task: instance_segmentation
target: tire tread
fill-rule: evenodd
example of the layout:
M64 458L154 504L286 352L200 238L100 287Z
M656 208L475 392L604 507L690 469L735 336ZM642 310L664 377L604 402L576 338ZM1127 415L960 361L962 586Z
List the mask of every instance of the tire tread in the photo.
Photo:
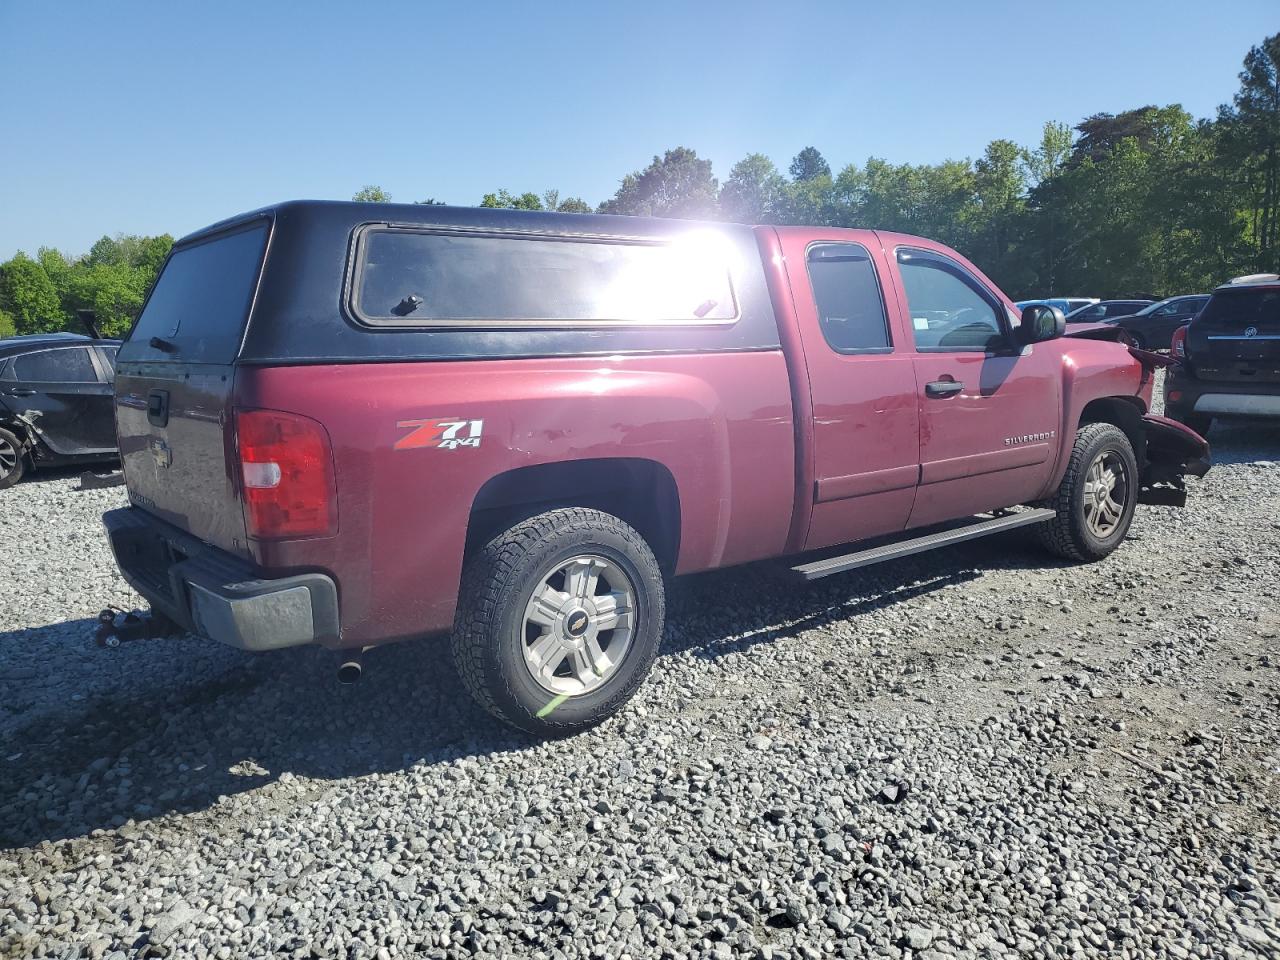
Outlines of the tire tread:
M494 665L494 645L501 640L495 637L493 624L499 621L503 587L520 572L535 545L570 527L582 532L601 531L622 538L635 550L635 558L661 578L660 568L649 545L639 533L618 518L598 510L580 507L559 508L526 519L494 537L467 562L463 575L451 644L452 659L466 690L484 710L506 724L541 735L573 733L591 724L558 721L554 714L533 718L519 716L504 708L497 693L500 689L510 702L518 699L505 676ZM599 711L606 716L620 708L642 684L659 646L653 643L645 662L630 679ZM649 598L656 608L652 613L661 625L664 614L663 597Z
M1085 474L1096 444L1101 440L1113 434L1133 453L1127 437L1115 424L1099 422L1083 425L1078 429L1067 468L1057 492L1050 498L1036 505L1056 510L1056 517L1034 528L1039 542L1050 552L1062 558L1079 562L1100 559L1086 548L1076 530L1077 519L1074 514L1073 505L1078 485L1084 482ZM1138 482L1135 476L1131 482Z

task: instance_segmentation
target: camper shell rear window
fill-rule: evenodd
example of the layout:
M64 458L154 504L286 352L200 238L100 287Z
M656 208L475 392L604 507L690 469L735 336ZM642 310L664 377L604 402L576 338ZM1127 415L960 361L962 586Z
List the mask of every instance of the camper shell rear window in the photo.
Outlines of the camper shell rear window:
M733 246L720 234L708 229L667 241L378 226L367 226L359 232L350 301L354 315L368 325L424 328L469 326L585 327L619 325L697 325L734 323L739 313L732 280Z
M166 262L138 320L118 355L118 361L165 360L183 363L229 364L236 358L259 277L270 224L268 220L259 220L176 249Z

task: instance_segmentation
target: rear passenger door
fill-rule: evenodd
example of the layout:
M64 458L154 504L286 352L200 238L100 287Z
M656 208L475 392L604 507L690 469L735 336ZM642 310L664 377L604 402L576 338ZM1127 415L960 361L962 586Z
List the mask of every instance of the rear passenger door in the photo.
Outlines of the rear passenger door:
M894 249L900 305L912 328L915 399L919 409L921 478L909 521L912 528L1030 501L1044 489L1054 464L1060 418L1062 353L1060 340L1020 347L1015 344L1009 312L1000 296L964 264L942 251L903 245Z
M110 382L100 369L101 362L87 345L40 350L15 357L5 372L6 379L0 386L7 404L53 452L67 457L110 452L115 446Z
M831 232L828 236L807 231L781 231L785 258L799 326L813 408L815 486L813 511L805 547L811 549L903 530L909 516L918 478L918 409L914 397L911 346L903 347L903 330L896 329L883 276L886 262L873 233Z

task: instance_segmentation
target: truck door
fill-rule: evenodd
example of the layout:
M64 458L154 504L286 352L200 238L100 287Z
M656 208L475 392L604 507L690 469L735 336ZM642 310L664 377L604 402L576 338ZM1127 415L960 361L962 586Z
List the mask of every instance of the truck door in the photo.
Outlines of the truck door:
M939 250L900 245L893 249L900 307L909 321L914 342L914 367L920 427L920 481L908 525L916 527L1030 501L1044 488L1054 464L1061 402L1061 345L1053 341L1020 348L1013 341L1010 311L1000 296L967 265Z
M6 403L39 437L54 452L61 455L85 455L111 452L115 446L112 412L111 385L108 378L101 374L89 347L73 346L36 351L15 357L0 388L4 393Z
M872 232L834 231L828 236L805 230L779 230L805 358L813 409L814 502L805 548L812 549L902 530L908 520L918 478L918 407L915 401L911 346L892 319L897 313L888 309L888 290L882 279L887 265Z

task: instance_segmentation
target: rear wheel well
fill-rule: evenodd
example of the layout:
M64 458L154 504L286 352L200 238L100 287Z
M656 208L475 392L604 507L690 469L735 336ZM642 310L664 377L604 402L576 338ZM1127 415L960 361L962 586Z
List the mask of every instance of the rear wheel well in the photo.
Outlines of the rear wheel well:
M28 452L35 442L34 436L28 427L20 420L11 416L0 415L0 429L4 429L15 436L23 445L24 452Z
M523 520L552 509L571 506L590 507L616 516L638 531L649 544L665 574L673 572L679 552L680 506L676 482L666 467L652 460L625 458L606 458L552 463L514 469L489 479L480 489L471 508L467 530L466 553L468 557L495 536Z
M1079 426L1094 423L1110 423L1122 430L1129 440L1140 467L1146 461L1146 435L1142 425L1143 409L1139 398L1117 397L1104 397L1089 402L1082 411Z

